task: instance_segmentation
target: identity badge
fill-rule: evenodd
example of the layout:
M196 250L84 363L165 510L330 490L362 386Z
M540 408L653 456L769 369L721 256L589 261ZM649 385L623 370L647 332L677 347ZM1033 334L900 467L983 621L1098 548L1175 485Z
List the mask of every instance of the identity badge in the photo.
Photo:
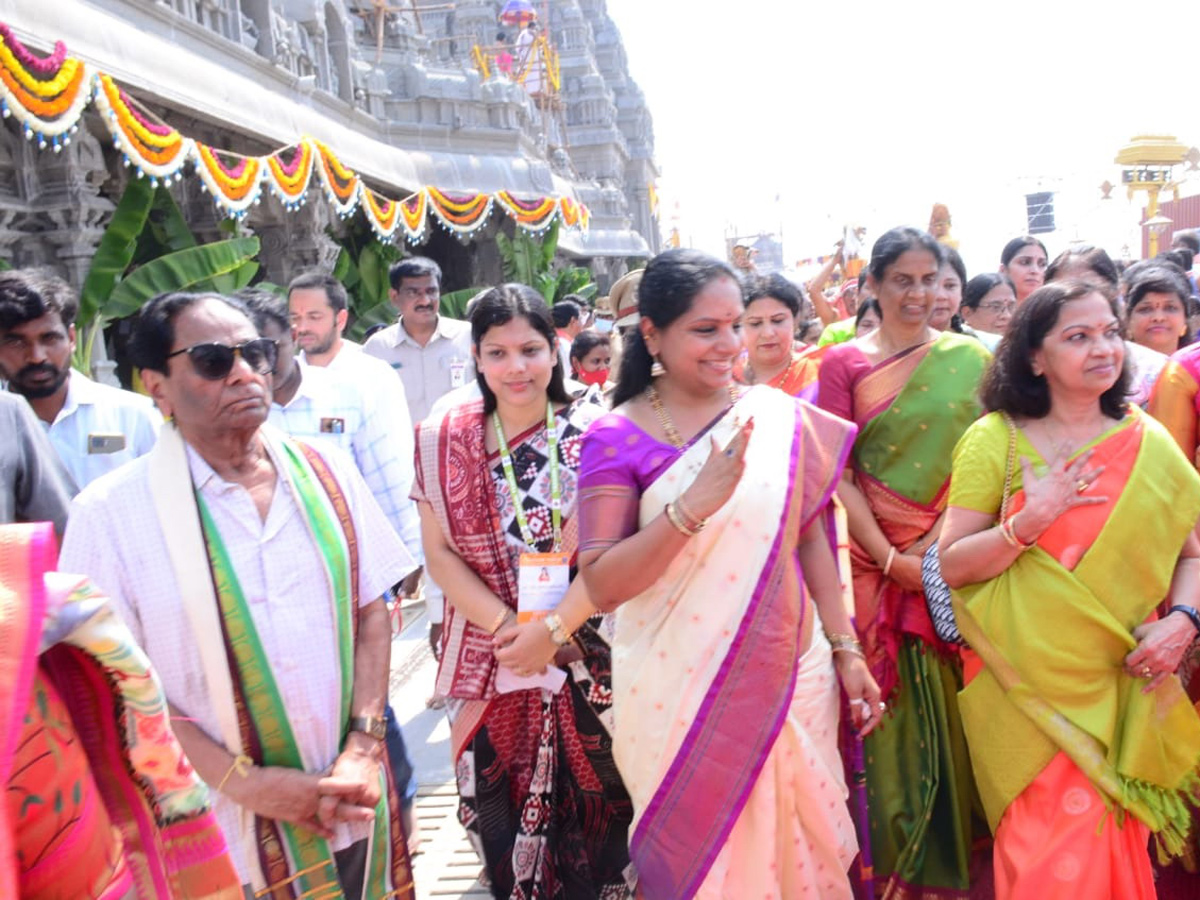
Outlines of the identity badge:
M466 360L455 358L450 360L449 364L451 380L451 388L457 388L462 387L465 382Z
M555 610L565 595L569 586L570 558L567 554L547 554L525 553L520 555L518 579L518 621L525 622L541 618Z
M87 437L87 454L92 455L102 455L120 452L126 448L126 436L122 433L89 433Z

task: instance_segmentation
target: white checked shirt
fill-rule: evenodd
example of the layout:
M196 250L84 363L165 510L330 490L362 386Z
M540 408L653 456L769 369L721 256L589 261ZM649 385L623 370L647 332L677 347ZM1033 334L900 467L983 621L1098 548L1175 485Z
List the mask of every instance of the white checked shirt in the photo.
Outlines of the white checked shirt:
M373 335L363 346L364 352L384 360L398 372L404 384L411 417L414 422L423 421L429 414L435 401L447 392L475 379L475 367L473 361L470 323L439 316L435 332L424 347L413 340L403 328L402 320Z
M339 666L327 576L298 502L285 478L278 478L266 519L261 518L250 495L242 486L224 481L189 445L187 451L192 480L213 518L246 599L308 772L318 772L334 762L340 750ZM90 485L73 501L60 560L60 571L85 572L109 595L158 673L171 704L217 742L222 742L218 720L211 704L199 654L156 514L148 478L148 459L141 458ZM351 462L342 453L321 449L346 498L358 533L360 605L371 603L415 566L383 516ZM214 809L243 883L251 883L251 866L243 853L241 811L226 795L213 792ZM340 850L369 835L369 825L340 826L332 845ZM277 470L283 465L270 448Z
M69 377L65 402L52 424L44 426L51 442L76 484L81 489L100 476L148 452L155 442L163 420L153 402L148 397L95 382L73 369Z
M272 402L268 422L291 436L316 446L333 445L350 454L379 505L397 533L416 557L420 554L420 528L417 510L409 495L414 475L414 430L398 380L390 371L384 373L389 380L376 384L354 381L323 368L304 365L298 392L285 407Z

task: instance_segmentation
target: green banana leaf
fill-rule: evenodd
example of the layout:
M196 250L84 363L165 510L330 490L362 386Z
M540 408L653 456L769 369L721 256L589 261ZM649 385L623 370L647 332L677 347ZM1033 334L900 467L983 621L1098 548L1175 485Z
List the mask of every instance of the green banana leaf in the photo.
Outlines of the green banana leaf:
M558 245L560 229L560 220L556 217L539 240L530 236L526 232L526 237L535 244L540 244L541 260L541 271L549 270L554 260Z
M80 302L77 318L78 322L88 325L97 317L118 281L129 266L137 249L138 238L144 227L155 196L155 188L151 187L149 178L132 178L128 183L96 250L80 293Z
M153 252L152 258L168 253L195 247L198 243L174 198L166 186L160 185L155 193L151 210L148 217L147 226L157 246L148 248Z
M223 295L229 295L248 285L259 269L259 263L251 260L229 273L216 275L207 283L201 282L193 286L193 290L210 290Z
M466 319L466 306L469 300L485 289L480 287L474 287L441 294L439 312L449 318L460 319Z
M245 237L203 245L175 252L151 261L133 272L115 287L100 313L102 319L109 320L134 314L147 300L160 293L185 290L210 284L215 277L241 270L258 253L260 244L258 237Z

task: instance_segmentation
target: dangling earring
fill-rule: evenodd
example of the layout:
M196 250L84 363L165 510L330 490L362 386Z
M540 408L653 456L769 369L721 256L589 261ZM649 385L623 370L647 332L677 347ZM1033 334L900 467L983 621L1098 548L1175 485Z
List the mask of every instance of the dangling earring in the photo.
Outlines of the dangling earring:
M659 360L655 355L650 371L651 378L659 378L666 374L666 369Z

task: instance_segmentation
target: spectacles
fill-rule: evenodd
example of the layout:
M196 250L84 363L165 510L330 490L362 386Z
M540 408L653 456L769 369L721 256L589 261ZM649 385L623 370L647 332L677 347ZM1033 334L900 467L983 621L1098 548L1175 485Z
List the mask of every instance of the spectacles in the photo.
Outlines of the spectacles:
M1015 301L990 301L978 304L979 309L989 313L1010 312L1015 312L1017 305Z
M167 360L185 353L190 357L194 371L202 378L214 381L223 379L231 372L236 358L240 356L256 374L263 375L273 372L276 364L278 349L276 340L257 338L232 346L216 342L202 343L167 354Z

